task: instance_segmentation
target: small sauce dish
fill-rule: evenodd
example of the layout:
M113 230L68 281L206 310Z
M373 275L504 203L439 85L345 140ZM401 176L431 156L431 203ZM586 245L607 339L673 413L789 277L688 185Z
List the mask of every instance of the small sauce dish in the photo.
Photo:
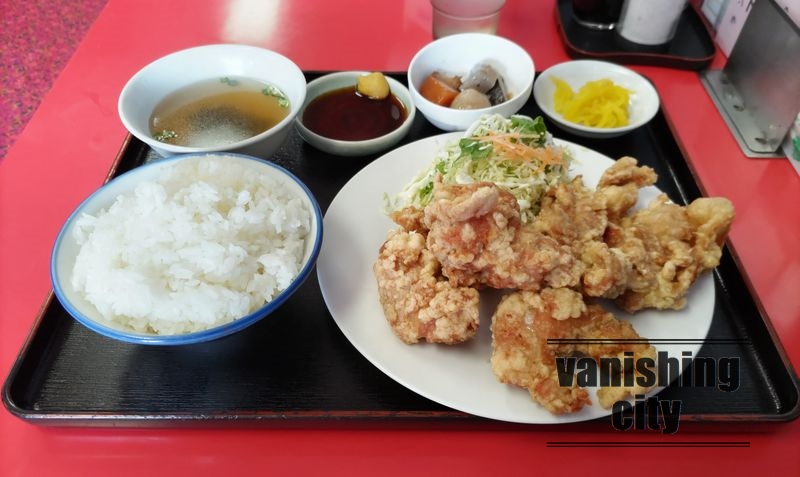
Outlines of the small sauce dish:
M371 99L356 92L357 79L369 73L361 71L347 71L328 74L308 82L305 102L295 120L295 125L301 137L310 145L320 150L334 155L355 157L368 155L391 148L406 136L414 119L416 110L408 90L403 84L390 77L386 77L390 89L389 96L383 99Z

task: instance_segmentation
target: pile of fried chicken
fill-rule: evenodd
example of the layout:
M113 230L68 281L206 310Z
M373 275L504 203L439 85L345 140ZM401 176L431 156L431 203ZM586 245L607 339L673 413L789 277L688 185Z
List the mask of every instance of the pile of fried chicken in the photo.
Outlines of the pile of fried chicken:
M515 196L493 183L481 182L464 185L435 182L432 201L423 209L408 207L390 215L400 227L390 232L373 267L384 313L395 334L406 343L426 342L456 344L473 338L479 326L479 290L487 287L508 290L492 316L492 368L499 381L527 389L533 399L554 414L575 412L592 403L586 391L573 383L572 387L559 385L555 358L580 353L594 358L622 356L624 352L655 358L655 348L642 344L551 344L560 339L640 339L630 323L619 320L592 301L596 298L609 298L628 313L644 309L680 309L686 305L686 294L698 276L718 265L724 241L735 215L732 203L724 198L699 198L685 206L674 205L663 193L643 209L632 211L640 188L655 184L657 177L652 167L639 166L635 159L623 156L604 172L595 191L584 186L581 176L549 188L542 201L540 211L532 222L523 223ZM625 387L599 389L598 398L605 409L616 401L645 390Z

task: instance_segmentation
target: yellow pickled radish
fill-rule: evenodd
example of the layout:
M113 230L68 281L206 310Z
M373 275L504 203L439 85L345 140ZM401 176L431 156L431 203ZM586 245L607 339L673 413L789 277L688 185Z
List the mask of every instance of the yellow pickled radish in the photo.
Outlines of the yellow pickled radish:
M592 127L607 128L621 127L629 124L628 107L631 91L617 85L608 79L603 79L587 82L575 93L567 82L559 78L551 77L556 87L554 94L554 109L568 121Z
M554 105L556 112L563 114L564 106L570 102L573 99L574 95L572 88L565 81L555 77L551 77L556 87L554 95Z

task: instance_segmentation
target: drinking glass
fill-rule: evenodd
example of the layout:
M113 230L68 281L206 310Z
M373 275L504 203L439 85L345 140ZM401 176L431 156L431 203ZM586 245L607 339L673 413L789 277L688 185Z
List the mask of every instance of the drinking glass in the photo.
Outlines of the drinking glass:
M496 34L501 10L506 0L431 0L433 11L432 21L433 37L437 38L458 33L477 32Z

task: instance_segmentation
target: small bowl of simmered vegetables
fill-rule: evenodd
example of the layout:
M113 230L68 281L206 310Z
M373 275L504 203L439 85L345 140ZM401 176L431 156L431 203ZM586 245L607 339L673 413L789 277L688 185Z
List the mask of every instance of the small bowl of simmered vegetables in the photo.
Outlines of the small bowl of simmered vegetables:
M465 130L482 116L497 114L508 117L518 112L530 98L534 76L534 61L522 47L504 37L483 33L464 33L444 37L427 44L411 60L408 71L409 92L417 108L427 120L440 129L448 131Z
M534 83L533 94L536 102L546 116L559 128L575 135L590 138L608 138L620 136L638 128L650 121L658 111L660 103L658 94L652 83L641 75L628 68L613 63L594 60L574 60L554 65L540 74Z

